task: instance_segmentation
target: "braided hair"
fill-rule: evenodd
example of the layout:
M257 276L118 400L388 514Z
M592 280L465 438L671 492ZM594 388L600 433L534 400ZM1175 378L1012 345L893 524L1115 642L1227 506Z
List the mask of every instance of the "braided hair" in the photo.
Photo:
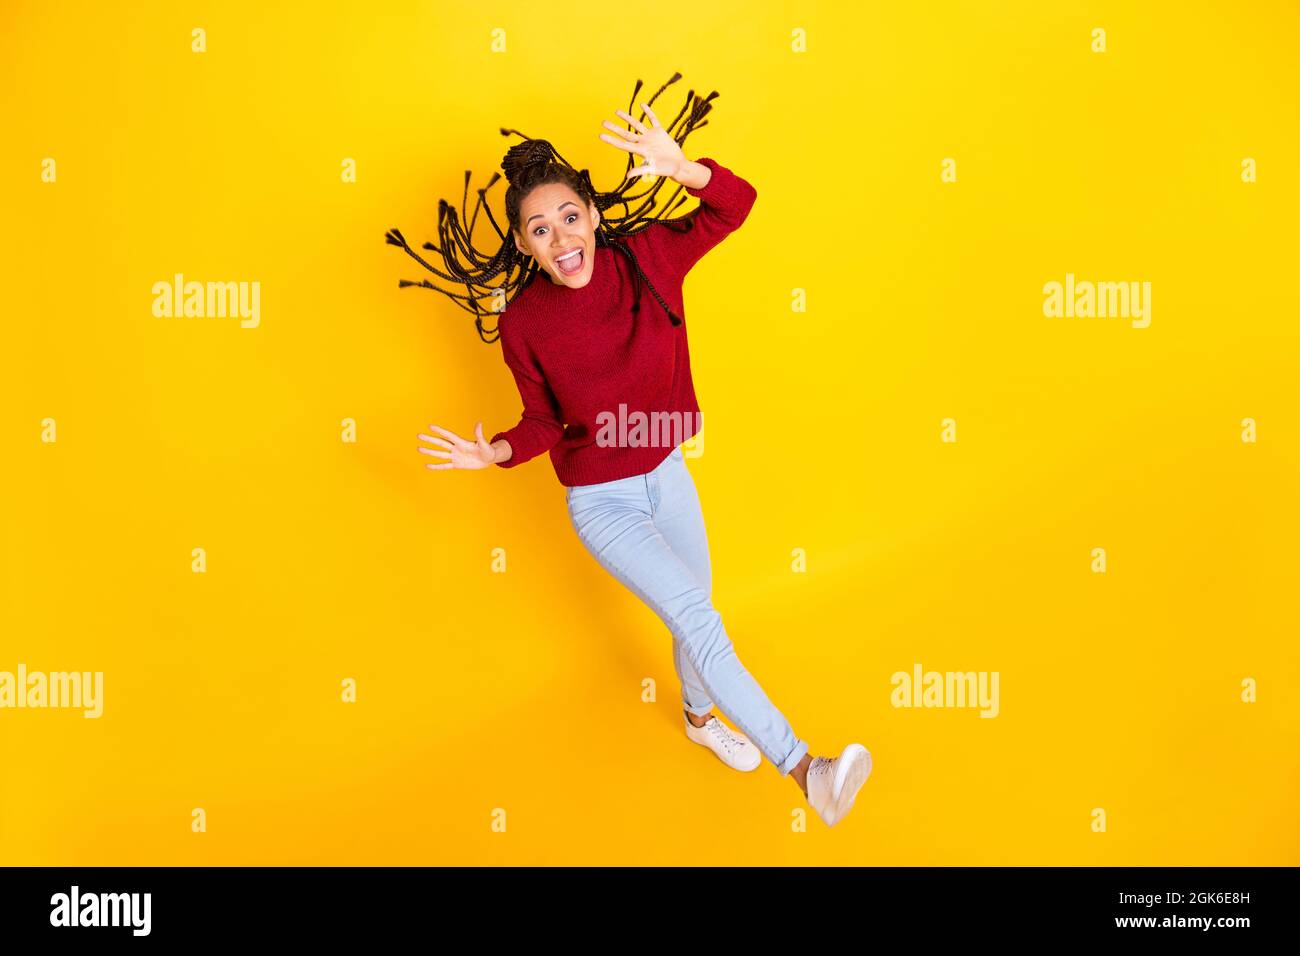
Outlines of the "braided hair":
M652 212L656 195L667 180L661 176L627 177L611 192L596 191L587 169L576 170L545 139L533 139L514 129L500 128L502 136L518 135L523 141L509 148L501 164L509 185L505 198L507 228L504 232L486 203L486 193L502 176L495 171L486 186L476 190L478 199L467 229L464 225L471 173L467 169L460 213L446 199L439 200L438 245L426 241L421 248L441 255L443 270L433 266L412 249L398 229L390 229L385 235L386 243L397 246L437 277L464 289L463 293L442 288L429 281L399 280L399 286L428 288L448 296L456 305L475 315L475 326L482 341L490 344L499 338L499 325L485 330L483 317L502 313L516 296L533 281L542 268L532 256L517 249L509 231L518 228L522 201L535 187L555 182L566 185L601 213L596 232L596 246L608 246L628 258L637 276L632 312L639 312L641 282L646 285L675 326L682 322L645 275L633 251L624 240L656 224L685 233L694 226L694 212L675 219L667 216L688 197L680 195L683 187L676 183L666 208ZM691 89L682 108L666 129L680 147L691 131L705 126L717 90L702 98ZM481 210L502 242L496 253L489 254L474 247L472 235ZM678 71L646 102L650 107L665 89L683 77ZM638 78L627 112L631 112L643 83ZM642 192L632 194L643 178L654 182ZM491 296L494 306L487 310L479 300ZM628 173L633 167L634 153L628 152Z

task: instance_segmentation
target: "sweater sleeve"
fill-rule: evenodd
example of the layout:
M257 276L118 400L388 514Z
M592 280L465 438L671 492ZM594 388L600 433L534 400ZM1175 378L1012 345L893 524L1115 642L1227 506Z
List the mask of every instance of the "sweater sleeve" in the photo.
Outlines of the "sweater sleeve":
M503 438L509 442L512 452L510 459L496 464L506 469L528 461L553 447L562 437L564 429L559 419L558 405L550 388L525 343L519 339L508 319L500 323L502 354L513 375L524 406L520 421L510 429L498 432L489 438L489 445Z
M678 277L684 277L700 259L746 220L757 196L755 187L712 158L702 158L696 161L712 170L708 183L700 188L686 187L687 193L701 200L699 207L682 218L693 223L689 230L681 231L666 225L652 225L633 238L641 240L645 254L662 263Z

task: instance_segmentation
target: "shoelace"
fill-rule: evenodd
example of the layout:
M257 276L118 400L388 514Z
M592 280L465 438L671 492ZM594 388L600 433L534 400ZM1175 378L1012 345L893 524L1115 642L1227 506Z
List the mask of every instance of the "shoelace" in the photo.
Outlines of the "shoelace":
M725 726L715 716L706 724L706 728L717 738L721 741L725 750L730 753L738 742Z

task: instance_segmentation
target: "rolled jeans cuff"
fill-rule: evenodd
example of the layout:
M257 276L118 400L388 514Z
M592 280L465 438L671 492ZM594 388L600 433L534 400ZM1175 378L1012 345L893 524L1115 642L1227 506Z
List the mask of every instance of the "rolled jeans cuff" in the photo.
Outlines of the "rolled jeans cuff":
M777 768L781 775L787 775L792 771L809 751L809 744L804 740L800 739L791 754L784 759Z

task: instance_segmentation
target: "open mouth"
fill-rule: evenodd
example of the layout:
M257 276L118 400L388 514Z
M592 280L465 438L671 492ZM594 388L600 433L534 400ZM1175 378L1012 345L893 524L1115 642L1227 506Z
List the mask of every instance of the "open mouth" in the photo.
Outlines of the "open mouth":
M585 259L584 251L580 248L555 259L556 268L564 275L569 276L575 275L582 270Z

